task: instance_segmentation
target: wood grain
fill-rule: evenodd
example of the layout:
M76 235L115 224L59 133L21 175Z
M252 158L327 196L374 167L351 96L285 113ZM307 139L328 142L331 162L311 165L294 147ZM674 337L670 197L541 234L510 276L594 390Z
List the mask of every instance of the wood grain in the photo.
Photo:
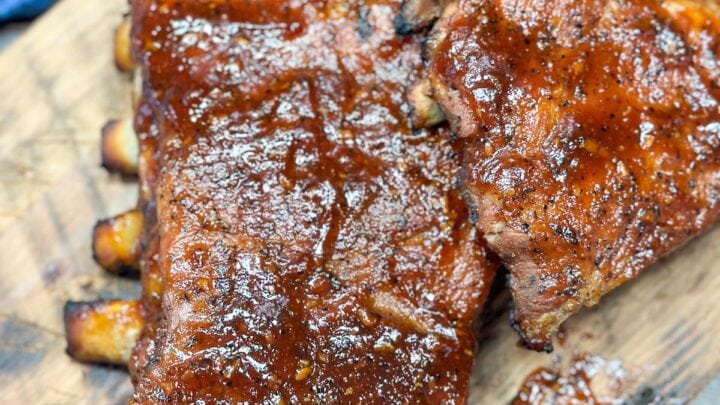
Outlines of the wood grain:
M113 28L127 4L122 0L102 1L62 1L0 56L0 241L6 253L0 263L0 403L10 404L122 403L132 390L125 371L80 365L66 357L61 312L66 299L92 299L102 296L136 296L136 284L104 275L92 261L89 248L91 228L97 218L111 215L132 206L136 199L136 186L108 176L100 167L98 145L100 127L107 118L129 113L129 82L114 70L110 47Z
M112 64L111 34L126 6L125 0L63 0L17 41L0 56L0 244L6 251L0 264L0 402L42 404L123 403L132 389L125 371L77 364L65 355L61 309L66 299L82 300L103 297L134 297L137 293L137 283L104 275L90 257L90 231L96 219L118 213L133 206L137 195L136 186L106 174L99 166L99 129L106 119L129 113L129 79L117 73ZM482 343L470 401L474 404L508 403L526 375L539 366L550 366L557 357L568 358L574 352L588 352L606 359L621 360L630 376L624 389L633 395L653 393L669 398L692 398L720 372L720 256L720 231L715 231L697 240L639 278L608 296L599 306L582 312L567 323L567 340L551 355L530 352L517 346L517 338L509 326L505 310L486 329L487 339Z

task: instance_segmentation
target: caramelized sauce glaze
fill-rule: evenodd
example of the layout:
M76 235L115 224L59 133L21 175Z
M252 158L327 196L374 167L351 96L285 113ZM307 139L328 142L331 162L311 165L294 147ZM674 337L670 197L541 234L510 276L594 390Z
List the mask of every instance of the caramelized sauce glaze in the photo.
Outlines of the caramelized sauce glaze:
M593 0L571 1L465 0L440 22L432 52L431 75L436 95L463 141L464 186L469 203L478 211L480 228L511 271L517 326L526 343L533 348L551 350L550 337L562 321L585 305L594 305L599 298L717 222L720 211L720 75L717 8L696 7L692 1L677 2Z
M144 71L144 96L158 132L156 139L158 254L159 289L146 288L145 301L160 304L137 351L132 369L136 390L131 402L302 403L460 403L465 401L475 345L471 326L485 298L496 263L472 224L454 183L458 174L454 149L443 130L411 130L405 92L421 71L419 38L396 37L392 23L399 1L279 1L275 0L213 1L133 0L133 50Z

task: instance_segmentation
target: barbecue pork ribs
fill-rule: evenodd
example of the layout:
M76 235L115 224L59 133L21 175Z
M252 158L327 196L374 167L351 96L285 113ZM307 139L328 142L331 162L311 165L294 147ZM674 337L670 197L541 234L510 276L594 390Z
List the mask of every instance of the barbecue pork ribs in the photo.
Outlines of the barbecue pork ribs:
M400 1L288 1L266 0L209 1L133 0L131 6L133 61L125 54L123 66L138 65L143 79L135 123L139 155L137 162L118 153L121 172L139 172L141 191L140 205L131 218L142 218L145 226L132 243L99 244L112 253L118 246L139 257L143 291L139 311L134 303L125 304L126 336L134 336L141 322L144 328L129 362L135 390L131 403L183 402L320 403L461 403L466 397L475 346L473 323L487 295L497 262L472 224L455 182L459 172L455 149L444 130L412 130L405 90L421 75L420 38L398 37L393 23ZM83 331L103 332L113 315L102 308L122 308L117 304L67 308L69 338L79 339L71 351L81 354ZM117 241L129 232L112 225L135 222L120 219L108 222L104 240ZM118 258L108 253L105 266L114 270ZM112 361L119 362L128 355L116 347ZM84 358L98 359L97 349Z
M604 295L717 222L720 208L720 42L717 6L689 1L543 0L464 0L450 4L436 25L429 49L431 95L441 105L463 145L462 164L464 193L489 244L509 268L515 304L514 321L526 344L536 349L551 350L551 335L566 318L584 306L594 305Z

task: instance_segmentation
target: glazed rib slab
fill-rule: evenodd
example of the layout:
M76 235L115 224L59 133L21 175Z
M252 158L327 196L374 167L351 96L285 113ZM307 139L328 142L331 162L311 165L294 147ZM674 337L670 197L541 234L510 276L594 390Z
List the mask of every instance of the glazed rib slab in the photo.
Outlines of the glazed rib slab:
M478 214L478 226L510 270L515 305L514 318L521 335L530 348L551 350L551 336L568 316L587 306L717 222L720 209L720 83L718 7L711 3L668 1L565 1L464 0L450 6L437 25L431 53L430 74L435 99L441 104L463 144L463 185L468 202Z
M454 186L458 171L453 146L441 130L412 130L404 91L421 73L419 38L398 38L392 23L399 6L396 1L135 1L131 2L134 53L143 73L143 104L150 112L157 135L149 149L158 175L153 194L157 202L157 267L144 267L144 305L158 310L149 318L130 367L135 385L134 403L211 401L216 402L287 403L464 402L475 346L472 325L487 295L496 264L477 229L470 224L462 199Z

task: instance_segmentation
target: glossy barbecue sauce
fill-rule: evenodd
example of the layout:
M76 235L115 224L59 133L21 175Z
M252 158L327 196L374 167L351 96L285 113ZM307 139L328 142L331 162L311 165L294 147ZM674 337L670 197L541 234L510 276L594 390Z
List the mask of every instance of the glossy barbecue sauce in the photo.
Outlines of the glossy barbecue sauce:
M157 218L157 198L156 193L159 173L158 160L158 143L159 133L149 102L145 97L140 97L136 108L134 125L139 144L139 168L138 172L139 188L139 208L142 212L144 220L141 241L142 256L140 266L142 293L140 300L142 317L144 325L141 335L133 349L129 366L132 376L136 375L148 361L148 345L153 344L159 324L158 320L161 316L161 299L163 291L162 278L159 267L159 240Z
M585 305L594 305L602 295L629 279L716 222L720 211L720 53L716 8L686 8L694 2L555 0L550 1L464 0L456 12L440 21L431 60L431 75L437 97L463 141L464 186L469 200L479 214L478 224L511 271L517 325L526 343L533 348L549 350L552 333L564 319Z
M480 233L470 223L455 184L458 173L455 152L443 130L412 130L405 91L421 72L419 38L396 37L393 24L399 1L132 1L134 51L143 69L145 98L157 129L155 166L158 233L158 288L145 286L147 307L157 309L131 365L136 390L131 402L300 403L462 403L466 398L475 345L471 326L485 298L496 263L484 247Z
M584 404L588 405L597 403L589 387L589 379L582 370L574 372L569 376L564 378L559 375L556 371L546 368L540 368L531 373L521 387L520 391L511 404L514 405L568 404Z
M567 366L561 368L559 364L552 368L543 367L534 371L527 376L511 405L586 405L625 403L629 401L625 386L627 375L620 362L616 361L607 361L601 358L585 354L575 354Z

